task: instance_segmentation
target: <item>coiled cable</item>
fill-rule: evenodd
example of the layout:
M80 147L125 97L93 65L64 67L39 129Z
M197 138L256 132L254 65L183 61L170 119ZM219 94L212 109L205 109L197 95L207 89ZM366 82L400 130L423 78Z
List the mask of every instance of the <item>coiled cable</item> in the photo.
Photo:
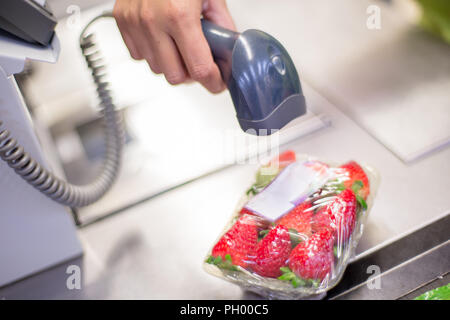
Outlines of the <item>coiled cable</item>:
M91 183L84 185L77 185L71 184L55 176L29 155L7 129L2 128L3 124L0 118L0 158L8 164L15 172L36 189L57 202L70 207L81 207L91 204L99 199L110 189L118 174L120 166L124 137L124 132L121 114L117 111L110 93L109 84L105 79L106 75L106 67L103 62L100 52L95 43L93 34L87 32L89 26L98 19L106 17L112 17L112 13L108 12L96 17L87 24L80 35L80 46L95 83L103 117L106 150L103 165L99 174Z

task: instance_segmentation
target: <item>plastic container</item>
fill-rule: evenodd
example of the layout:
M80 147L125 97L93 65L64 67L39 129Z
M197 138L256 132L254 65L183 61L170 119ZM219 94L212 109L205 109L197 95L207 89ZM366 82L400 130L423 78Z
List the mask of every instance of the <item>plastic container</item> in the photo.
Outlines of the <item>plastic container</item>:
M298 155L289 150L267 164L259 168L255 180L241 200L229 223L206 257L204 265L206 272L239 285L245 289L269 298L284 299L319 299L325 296L325 292L335 286L340 280L348 263L354 255L355 249L361 237L368 214L373 203L379 180L378 175L372 168L352 161L339 165L321 161L305 155Z

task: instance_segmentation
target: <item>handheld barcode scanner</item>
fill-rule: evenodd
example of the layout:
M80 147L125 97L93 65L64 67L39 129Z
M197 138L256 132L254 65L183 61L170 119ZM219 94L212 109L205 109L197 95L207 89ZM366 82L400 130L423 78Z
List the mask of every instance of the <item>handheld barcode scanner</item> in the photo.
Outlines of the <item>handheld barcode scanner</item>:
M252 29L239 33L228 30L203 19L202 26L204 34L211 48L214 58L220 69L224 80L228 88L235 107L238 121L242 130L248 133L258 135L267 135L283 127L292 120L306 113L306 105L297 71L292 60L284 47L274 38L268 34L261 31Z

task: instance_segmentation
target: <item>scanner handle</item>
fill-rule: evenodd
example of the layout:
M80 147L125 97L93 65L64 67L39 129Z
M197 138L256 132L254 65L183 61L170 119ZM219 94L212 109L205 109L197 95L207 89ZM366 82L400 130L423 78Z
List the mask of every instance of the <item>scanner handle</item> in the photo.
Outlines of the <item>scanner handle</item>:
M224 60L228 63L231 63L231 57L234 46L236 41L240 34L240 33L229 30L219 26L205 19L201 19L201 23L203 32L208 43L211 49L213 55L216 60Z

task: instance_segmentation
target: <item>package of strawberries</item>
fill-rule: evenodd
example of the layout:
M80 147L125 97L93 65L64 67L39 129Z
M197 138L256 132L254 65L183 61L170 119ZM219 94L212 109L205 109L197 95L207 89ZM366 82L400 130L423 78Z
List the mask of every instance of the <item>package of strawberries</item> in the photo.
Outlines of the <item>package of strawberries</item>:
M359 164L354 161L336 165L318 160L308 156L298 155L289 149L258 169L254 182L241 200L228 225L206 257L204 266L207 272L237 284L248 290L269 298L280 299L317 299L325 296L326 292L339 282L347 265L351 259L361 236L366 219L373 202L379 180L378 175L373 168Z

